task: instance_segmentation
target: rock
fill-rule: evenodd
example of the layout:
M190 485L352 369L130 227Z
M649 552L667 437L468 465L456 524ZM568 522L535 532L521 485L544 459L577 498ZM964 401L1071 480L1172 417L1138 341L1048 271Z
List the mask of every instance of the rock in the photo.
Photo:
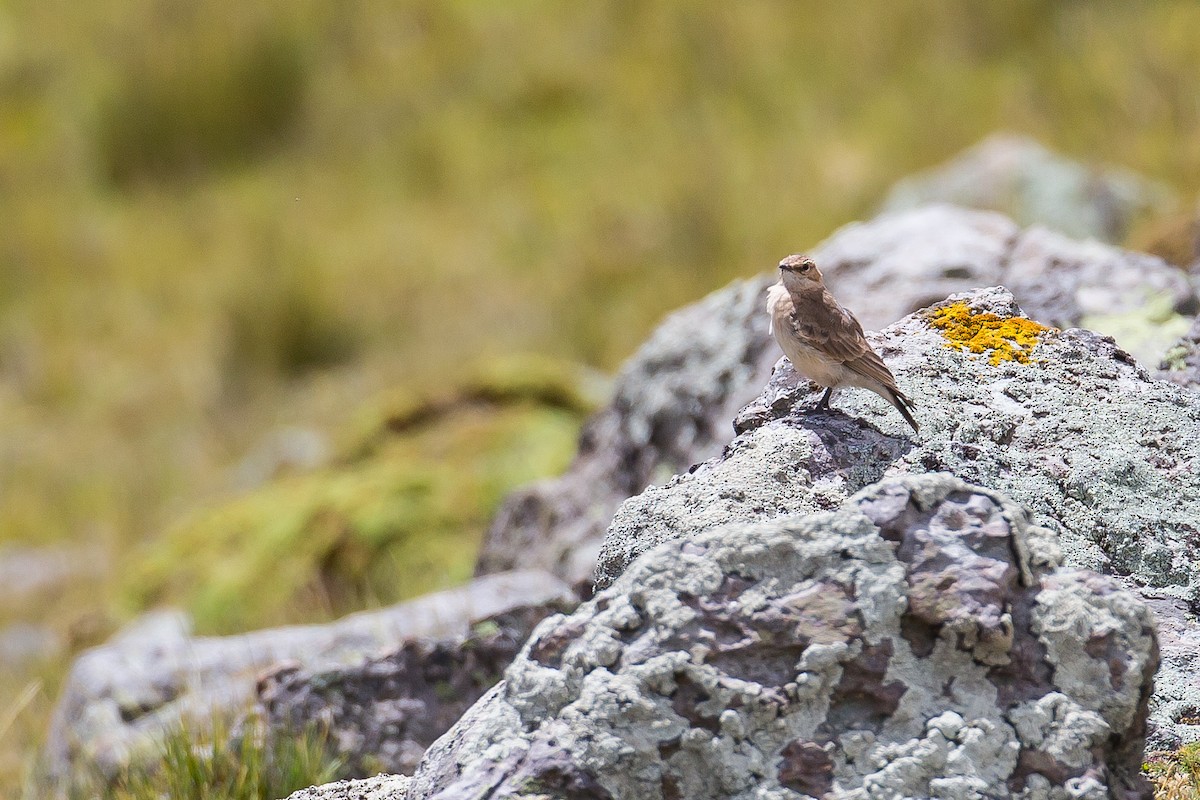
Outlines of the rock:
M1077 242L1052 232L1037 228L1026 231L1013 249L1004 281L1028 315L1043 323L1060 327L1085 327L1114 337L1122 347L1146 364L1156 364L1164 351L1189 328L1190 320L1200 309L1200 301L1185 275L1156 257L1120 250L1095 242Z
M301 790L290 795L286 800L402 800L407 797L407 787L410 779L404 776L390 775L381 775L369 779L357 780L346 780Z
M1020 227L1003 215L937 204L904 213L885 214L867 222L855 222L842 227L816 249L814 256L832 292L842 304L851 309L866 329L877 330L956 291L1004 283L1011 254L1022 233Z
M552 613L572 610L577 603L551 601L515 608L475 623L467 636L441 640L411 639L393 651L347 666L321 670L305 669L294 663L281 665L258 681L258 718L264 720L271 735L298 735L315 727L328 731L330 751L344 760L349 775L365 775L380 771L411 774L427 747L456 722L463 712L497 682L537 623Z
M762 395L739 414L735 423L741 432L722 456L626 502L615 516L597 566L597 588L608 586L637 556L664 541L724 525L834 509L851 494L881 478L898 474L945 471L1012 497L1032 510L1035 522L1060 534L1067 565L1123 577L1194 604L1200 597L1200 564L1194 556L1200 521L1200 398L1170 383L1154 380L1112 341L1086 330L1048 330L1023 317L1007 290L989 289L955 296L925 312L908 317L872 338L903 389L917 403L921 434L913 437L897 413L871 393L851 391L835 396L831 413L810 413L819 395L782 360ZM1165 709L1155 706L1154 722L1173 736L1177 726ZM1184 691L1200 707L1200 684Z
M587 423L575 461L564 475L511 493L490 526L477 567L479 574L526 565L544 568L577 585L591 568L611 515L624 499L718 453L734 436L727 424L738 405L757 394L779 352L767 334L762 289L776 278L774 273L752 282L738 282L669 317L622 370L612 402ZM1198 298L1179 270L1157 259L1092 242L1077 242L1040 228L1024 230L1000 214L936 204L846 226L812 251L840 302L853 310L867 329L878 329L953 292L995 284L1010 285L1034 317L1065 328L1087 323L1117 336L1124 347L1152 364L1188 325L1187 314L1195 313Z
M457 589L437 593L381 610L356 614L327 625L296 626L225 637L192 637L187 618L180 613L158 612L146 615L105 645L83 653L73 665L53 715L39 770L44 793L63 797L78 782L111 777L128 764L153 757L165 733L185 719L200 726L241 713L252 703L258 678L281 662L290 662L314 673L363 662L364 658L421 638L448 639L467 636L472 621L526 608L571 601L574 596L564 584L543 572L527 571L490 575Z
M1031 318L1059 327L1086 327L1116 337L1122 347L1148 364L1157 363L1163 352L1181 336L1200 307L1200 301L1184 273L1157 258L1116 248L1095 241L1079 242L1037 226L1024 230L999 214L935 205L904 213L883 215L867 223L854 223L839 230L815 251L815 257L837 299L852 310L868 330L877 330L954 292L991 285L1006 285Z
M369 605L388 605L440 589L470 577L483 530L504 494L533 480L560 473L571 462L592 390L581 369L549 359L493 359L494 363L474 377L443 386L432 393L402 390L373 393L340 427L337 446L325 468L287 476L182 518L161 532L150 547L139 548L115 573L120 607L142 609L166 604L186 608L203 630L228 633L271 627L317 605L331 616L341 616Z
M520 567L546 569L575 585L589 583L599 542L617 504L649 483L658 482L719 451L731 436L727 420L755 394L774 362L760 300L769 281L765 277L750 281L740 281L670 316L627 363L617 381L611 403L586 423L574 462L563 476L535 483L508 496L488 529L476 569L479 574Z
M642 798L933 797L1152 797L1140 773L1146 708L1157 658L1151 614L1113 578L1060 567L1057 541L1007 498L946 475L921 475L883 481L850 499L839 511L725 526L663 543L641 556L614 584L572 614L543 621L502 681L430 750L405 792L388 798L568 797L574 800Z
M1094 238L1109 242L1122 242L1133 225L1141 218L1167 210L1174 204L1173 194L1165 185L1150 181L1128 170L1085 165L1055 154L1031 138L1014 134L996 133L945 164L901 180L892 188L882 207L886 211L906 210L936 201L1002 212L1023 225L1041 224L1075 238Z
M1175 345L1168 349L1158 367L1157 377L1194 389L1200 388L1200 318L1196 318L1190 329Z
M1150 722L1148 749L1174 751L1184 744L1200 741L1200 619L1189 604L1164 592L1143 588L1138 591L1155 616L1161 656L1161 666L1155 678L1155 689L1152 701L1154 712Z

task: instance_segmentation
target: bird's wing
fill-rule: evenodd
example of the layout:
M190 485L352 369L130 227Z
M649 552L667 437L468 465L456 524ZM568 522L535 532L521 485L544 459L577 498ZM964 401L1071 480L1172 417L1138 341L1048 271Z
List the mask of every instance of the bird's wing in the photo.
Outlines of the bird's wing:
M823 298L808 308L798 307L791 319L796 335L815 349L833 359L840 360L850 369L887 387L895 388L895 379L883 360L872 348L866 339L862 327L852 313L842 307L826 292Z
M857 373L875 381L894 392L898 392L893 374L879 355L872 350L868 350L866 354L856 359L844 362L847 367Z

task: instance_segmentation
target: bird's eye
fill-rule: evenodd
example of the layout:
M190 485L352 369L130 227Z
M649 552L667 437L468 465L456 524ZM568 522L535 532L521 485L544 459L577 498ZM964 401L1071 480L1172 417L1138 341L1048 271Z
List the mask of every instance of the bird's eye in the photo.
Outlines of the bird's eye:
M806 272L810 269L811 263L809 262L802 262L799 266L799 270L802 272Z

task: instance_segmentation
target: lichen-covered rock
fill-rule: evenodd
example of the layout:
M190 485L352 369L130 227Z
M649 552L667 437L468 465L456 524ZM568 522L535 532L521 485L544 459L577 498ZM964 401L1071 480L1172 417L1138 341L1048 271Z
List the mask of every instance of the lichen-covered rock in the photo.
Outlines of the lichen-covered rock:
M1059 533L1068 565L1124 577L1194 603L1200 595L1200 563L1194 557L1200 526L1200 397L1172 384L1153 379L1110 340L1085 330L1047 330L1022 317L1007 290L991 289L961 295L897 323L872 339L916 407L921 433L913 436L893 409L868 392L848 391L835 396L832 412L812 412L818 395L782 360L762 395L737 416L740 433L723 455L625 502L614 518L597 567L598 587L607 586L641 553L666 540L727 524L833 509L852 493L885 476L941 470L1009 495L1032 510L1036 522ZM1191 737L1197 728L1182 729L1165 709L1155 706L1154 720L1167 734ZM1180 690L1200 705L1200 684Z
M352 664L417 639L460 639L468 635L473 621L523 609L572 602L574 595L562 582L544 572L526 571L486 576L467 585L377 611L359 613L330 624L279 628L230 637L198 637L190 635L185 616L163 612L148 615L106 644L82 654L73 665L53 715L40 766L39 782L44 795L64 796L74 785L111 777L130 763L142 763L158 755L164 737L186 720L195 727L236 716L252 704L259 676L283 661L318 672Z
M1200 318L1197 318L1188 332L1165 353L1158 369L1157 377L1194 389L1200 389Z
M883 204L886 211L904 210L935 201L1003 212L1023 225L1040 224L1078 238L1090 237L1110 242L1122 242L1132 225L1146 215L1169 208L1174 197L1168 188L1122 168L1088 166L1056 154L1029 137L1002 133L992 135L945 164L897 182Z
M740 281L668 317L623 368L610 404L589 420L581 436L577 458L562 477L535 483L509 495L488 529L476 568L479 574L514 568L540 568L553 572L573 584L588 584L604 529L621 500L719 451L730 438L729 420L767 378L775 358L762 316L761 299L769 279Z
M305 669L297 663L281 664L258 680L257 718L264 720L272 736L298 735L314 728L328 732L329 751L343 760L347 775L366 775L381 771L411 774L428 746L441 735L501 677L537 623L552 613L572 610L576 604L552 597L549 602L515 608L474 623L466 636L444 639L412 638L397 649L353 664L326 669Z
M1163 592L1142 587L1137 590L1155 617L1159 640L1161 664L1155 679L1155 690L1152 699L1153 712L1148 733L1149 749L1174 751L1184 744L1200 741L1200 619L1193 605Z
M1109 335L1146 365L1154 365L1169 346L1186 331L1200 307L1195 291L1185 274L1156 257L1115 248L1093 241L1076 241L1044 229L1032 228L1023 233L1011 252L1003 283L1014 295L1023 309L1033 318L1050 325L1062 327L1082 327Z
M544 568L576 585L589 574L611 516L624 499L718 453L733 438L728 423L739 406L759 392L779 351L767 333L763 291L776 275L736 283L669 317L621 371L612 402L587 423L576 459L564 475L511 493L489 528L476 571L482 573L525 566ZM1152 365L1184 330L1197 305L1197 296L1181 272L1160 260L1094 242L1077 242L1038 227L1024 230L1001 214L934 204L845 226L812 251L836 296L870 329L878 329L953 292L991 285L1007 284L1033 318L1061 327L1084 325L1116 336L1123 348Z
M887 480L852 498L837 512L726 526L660 545L636 561L617 582L573 614L543 621L503 681L430 750L404 794L409 800L541 796L586 798L919 798L1150 798L1149 787L1140 776L1146 706L1157 657L1151 617L1146 607L1112 578L1061 567L1054 534L1028 523L1025 512L1002 496L942 474Z
M819 246L814 254L836 298L853 311L867 329L879 329L954 292L991 285L1006 285L1031 318L1061 327L1086 327L1116 337L1122 347L1147 363L1156 363L1163 351L1183 333L1200 306L1195 290L1183 273L1158 258L1091 241L1078 241L1037 226L1023 230L1001 214L931 204L908 212L884 214L868 222L848 224Z
M292 794L287 800L405 800L410 779L404 776L392 775L381 775L369 779L340 781L333 783L303 789Z
M1192 549L1200 527L1200 403L1193 394L1152 378L1110 340L1081 329L1061 332L1028 321L1003 288L964 293L895 324L873 338L904 390L917 403L921 434L910 438L899 415L867 393L848 391L835 396L833 412L812 413L811 385L799 380L785 359L761 395L739 414L735 424L742 433L722 456L626 502L614 518L596 574L602 588L638 554L662 540L727 522L828 509L886 473L945 471L1007 493L1033 509L1039 521L1060 533L1072 565L1133 577L1150 586L1174 587L1188 597L1200 596L1200 569Z

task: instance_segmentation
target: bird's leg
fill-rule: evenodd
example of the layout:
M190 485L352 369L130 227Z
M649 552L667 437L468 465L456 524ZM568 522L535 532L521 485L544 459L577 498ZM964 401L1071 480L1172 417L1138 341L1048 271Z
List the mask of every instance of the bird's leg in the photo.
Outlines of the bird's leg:
M821 399L815 408L818 410L827 410L831 407L829 404L832 392L832 387L828 387L825 391Z

